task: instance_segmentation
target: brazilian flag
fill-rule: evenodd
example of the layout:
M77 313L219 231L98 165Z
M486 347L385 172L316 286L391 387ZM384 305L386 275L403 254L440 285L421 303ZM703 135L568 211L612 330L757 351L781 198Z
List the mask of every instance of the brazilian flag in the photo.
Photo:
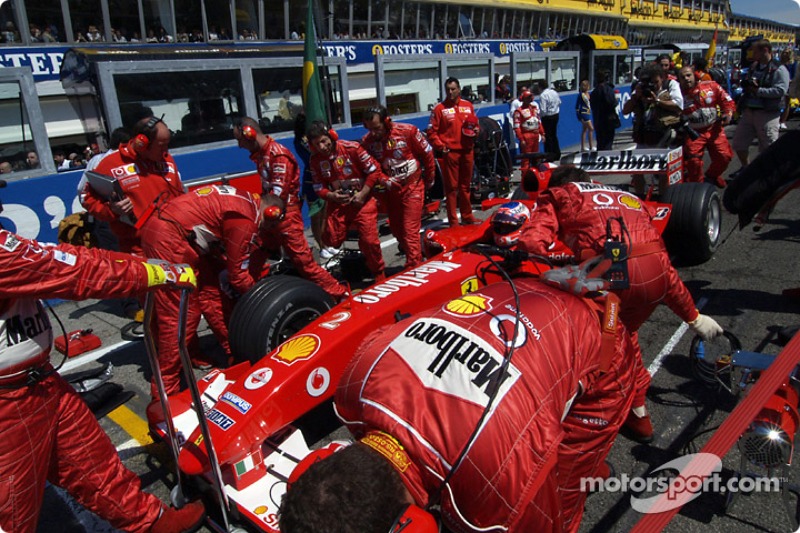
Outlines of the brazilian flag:
M303 80L303 101L307 121L309 125L316 120L327 122L327 116L319 71L317 65L317 51L315 35L315 29L312 6L314 0L308 0L308 8L304 49Z

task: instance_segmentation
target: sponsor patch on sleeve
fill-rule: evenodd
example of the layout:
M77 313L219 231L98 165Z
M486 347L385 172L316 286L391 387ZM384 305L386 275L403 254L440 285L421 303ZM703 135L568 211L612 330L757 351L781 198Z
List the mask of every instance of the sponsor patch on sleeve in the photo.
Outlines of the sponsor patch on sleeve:
M53 253L53 256L55 260L70 266L75 266L77 259L76 255L59 250L55 249Z
M3 230L0 234L0 248L1 248L9 252L13 252L18 248L21 243L17 236L11 233Z

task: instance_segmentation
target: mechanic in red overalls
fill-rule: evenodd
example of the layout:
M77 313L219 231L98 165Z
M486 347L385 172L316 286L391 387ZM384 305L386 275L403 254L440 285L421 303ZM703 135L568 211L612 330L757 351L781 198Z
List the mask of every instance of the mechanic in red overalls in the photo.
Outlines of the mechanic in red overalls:
M302 201L299 196L300 182L300 173L297 161L289 150L269 136L264 134L256 120L245 116L234 128L234 136L240 147L249 151L251 160L256 164L262 183L262 195L272 195L280 199L280 203L284 206L280 220L275 224L262 228L261 237L263 245L270 251L278 252L283 249L301 276L319 285L337 301L347 296L347 288L338 282L329 272L318 265L315 261L304 232L304 222L302 216Z
M730 124L735 108L735 103L725 90L714 81L697 81L694 69L690 65L679 70L679 80L684 101L682 114L688 119L689 126L699 135L696 139L686 138L683 147L685 182L702 182L706 180L720 187L725 187L726 183L722 176L733 157L733 152L723 127ZM703 169L703 153L707 146L711 162L704 179Z
M118 238L120 251L142 255L140 237L136 228L123 219L143 224L155 202L164 202L185 192L173 157L167 151L171 136L170 130L161 119L151 116L142 119L134 126L133 137L128 143L120 145L118 150L109 153L93 171L118 179L124 195L123 199L105 199L87 184L81 197L81 203L88 212L99 220L108 221L112 231Z
M193 531L202 523L205 511L201 502L191 503L179 510L166 506L156 497L142 491L138 476L124 467L114 446L100 427L93 414L71 385L61 378L49 361L54 332L40 298L82 299L132 296L166 284L193 289L195 283L192 269L166 264L148 264L130 255L68 245L50 246L26 239L0 229L0 272L4 281L0 286L0 442L0 532L31 533L36 531L47 481L66 490L83 506L110 523L114 528L135 533L175 533Z
M635 195L606 185L591 183L586 172L572 166L560 166L552 172L549 188L540 193L534 210L519 239L519 249L543 256L557 238L571 249L578 260L604 254L609 226L615 237L620 236L629 247L627 264L631 287L619 293L621 304L620 318L630 333L639 368L636 390L631 412L624 425L638 442L650 442L653 437L653 428L645 403L646 395L650 382L650 375L641 363L641 351L638 341L638 330L662 301L697 334L707 340L722 333L722 328L711 318L698 312L691 295L671 263L661 238L652 223L654 212ZM624 231L619 220L624 221Z
M412 268L423 262L420 239L421 221L425 197L425 190L432 186L435 178L435 162L432 149L422 133L413 124L393 123L384 106L376 106L366 110L363 116L363 125L369 132L361 140L362 146L380 163L383 173L389 178L381 184L384 188L390 228L406 256L405 268Z
M227 325L232 303L222 292L220 274L227 270L227 282L232 290L241 295L248 291L257 281L252 272L260 273L259 265L263 263L263 254L255 253L258 248L258 230L262 215L258 196L226 185L212 185L193 190L159 207L141 230L142 243L146 256L177 263L187 263L198 271L198 292L189 299L186 323L186 340L191 351L197 343L197 330L200 319L200 306L204 311L209 325L226 353L230 354ZM180 362L178 344L178 324L179 293L163 291L155 295L155 335L159 361L166 393L172 396L180 391ZM159 397L153 381L151 390L154 401ZM151 417L161 413L149 411Z
M387 180L374 158L357 142L342 140L321 121L313 121L309 127L307 135L312 151L310 166L315 193L326 201L327 207L325 226L322 237L325 246L339 248L345 240L349 227L354 225L358 233L359 248L363 254L368 268L374 277L376 283L385 280L384 270L385 266L381 251L377 221L377 201L369 194L378 182Z
M478 119L471 102L461 99L460 81L451 76L445 81L446 99L435 106L431 112L430 121L426 131L430 143L435 151L442 154L439 159L445 195L448 220L451 227L458 225L458 212L460 211L462 224L477 224L472 211L470 192L473 175L474 159L474 145L479 129Z
M544 141L545 135L544 127L539 116L539 108L533 102L533 95L531 91L525 90L520 95L522 105L513 113L513 125L514 131L519 143L522 154L538 153L540 139ZM523 174L530 168L531 164L530 159L523 159L520 166L520 170Z
M470 294L470 306L457 299L380 331L364 342L343 374L335 395L335 411L359 441L314 464L291 483L280 510L280 528L283 533L323 530L313 524L354 523L353 531L394 531L391 525L410 502L420 507L440 504L443 527L458 532L505 531L512 533L578 531L587 491L581 489L581 477L594 477L604 466L604 460L629 409L634 385L634 363L624 328L610 327L604 334L601 322L603 303L572 295L531 278L514 280L519 299L508 283L497 283Z

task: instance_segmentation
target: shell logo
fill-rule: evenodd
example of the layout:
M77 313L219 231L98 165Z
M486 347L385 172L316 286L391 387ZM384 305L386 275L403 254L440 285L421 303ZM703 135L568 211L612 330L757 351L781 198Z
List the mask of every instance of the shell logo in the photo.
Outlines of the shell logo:
M446 43L444 49L445 53L448 54L453 54L454 52L452 43Z
M304 334L292 338L280 345L272 357L275 360L290 366L297 361L307 359L313 356L318 350L321 344L319 337L313 334Z
M622 196L618 199L620 203L632 209L641 209L642 205L640 201L636 198L631 196Z
M202 188L196 189L195 192L198 196L203 196L211 194L213 192L213 188L209 187L204 187Z
M454 316L463 317L477 316L492 309L491 302L492 299L478 294L471 293L449 302L443 306L443 310L447 313Z
M381 45L377 44L372 47L372 54L373 56L378 55L383 55L384 51Z

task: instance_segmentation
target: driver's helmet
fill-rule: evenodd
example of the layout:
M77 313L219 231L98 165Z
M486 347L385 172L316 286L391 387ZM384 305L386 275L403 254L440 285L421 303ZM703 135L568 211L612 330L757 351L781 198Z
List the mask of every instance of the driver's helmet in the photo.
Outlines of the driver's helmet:
M516 245L523 230L523 226L530 218L530 210L525 204L515 201L502 204L495 212L492 216L492 225L494 242L498 247L507 248Z

